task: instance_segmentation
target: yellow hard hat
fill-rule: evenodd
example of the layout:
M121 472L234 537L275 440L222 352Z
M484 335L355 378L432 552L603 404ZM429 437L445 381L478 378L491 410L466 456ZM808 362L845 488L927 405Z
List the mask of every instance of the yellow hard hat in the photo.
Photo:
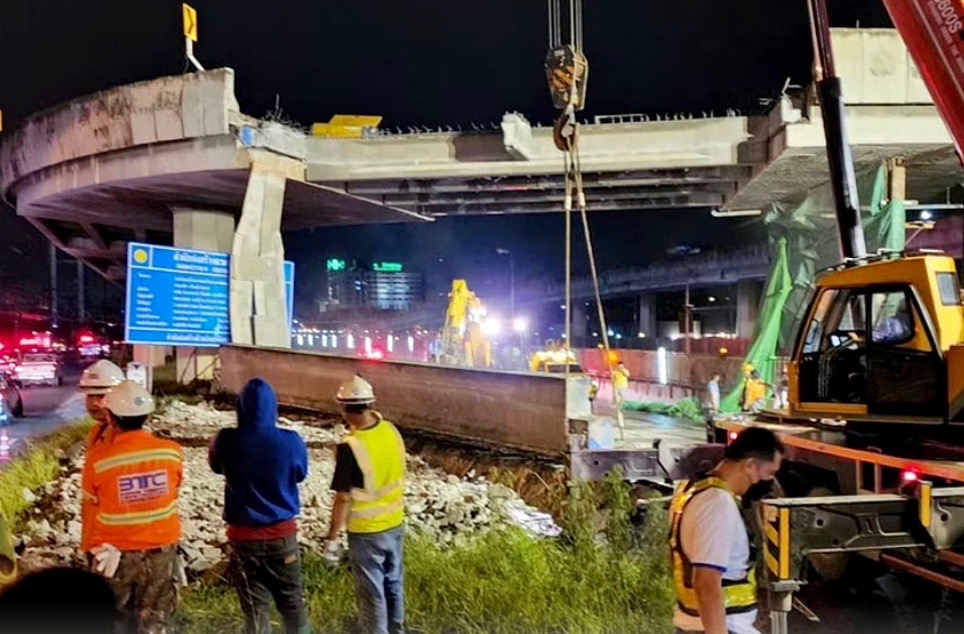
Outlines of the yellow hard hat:
M753 365L749 363L745 363L743 366L743 371L746 372L751 372L755 369Z
M371 384L358 375L356 375L341 385L338 390L335 397L338 402L343 404L364 405L370 404L375 402L375 395Z
M124 374L120 367L113 363L107 360L99 360L84 370L78 385L78 390L86 394L99 395L105 394L125 380Z
M106 407L116 416L124 417L141 416L147 415L153 412L155 408L154 401L151 395L144 387L130 380L125 380L108 392L105 401Z

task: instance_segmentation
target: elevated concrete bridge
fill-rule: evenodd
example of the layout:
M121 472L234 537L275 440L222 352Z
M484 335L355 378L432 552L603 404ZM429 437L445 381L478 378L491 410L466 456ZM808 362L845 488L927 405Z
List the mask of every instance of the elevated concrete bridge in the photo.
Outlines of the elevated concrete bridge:
M288 340L283 297L281 231L329 225L424 221L456 215L560 212L562 193L561 161L548 128L530 125L520 114L506 114L498 129L370 135L361 139L312 138L301 131L242 114L234 94L234 71L224 69L141 82L84 97L32 116L0 145L0 194L58 247L112 280L123 279L126 241L138 240L232 253L231 316L234 342L284 346ZM803 99L780 98L765 116L741 116L736 113L698 113L656 117L633 115L600 118L581 127L582 161L590 210L700 209L722 213L761 209L770 202L796 200L827 179L820 116L808 92ZM924 201L938 199L963 176L948 135L898 35L890 30L837 30L833 37L848 102L847 115L855 158L862 167L898 155L908 167L908 197Z

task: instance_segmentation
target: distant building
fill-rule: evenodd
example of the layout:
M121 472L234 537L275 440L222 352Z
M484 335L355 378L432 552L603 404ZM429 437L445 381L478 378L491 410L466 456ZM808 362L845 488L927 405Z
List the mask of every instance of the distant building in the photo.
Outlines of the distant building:
M411 309L413 305L424 301L424 281L421 273L404 271L402 264L391 262L377 262L368 267L353 265L349 267L343 259L329 259L327 263L328 283L328 305L366 307L381 310L405 311Z

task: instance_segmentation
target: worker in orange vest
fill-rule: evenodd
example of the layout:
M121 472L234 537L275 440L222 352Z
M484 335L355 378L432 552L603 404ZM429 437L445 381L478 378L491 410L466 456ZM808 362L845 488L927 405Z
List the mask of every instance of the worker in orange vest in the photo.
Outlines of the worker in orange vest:
M82 492L91 501L93 510L88 535L91 565L109 581L116 595L118 609L126 620L129 631L145 634L160 634L166 631L166 621L177 605L178 545L181 532L181 523L177 506L179 489L183 478L183 450L175 442L157 438L142 428L149 414L154 411L154 401L146 389L131 381L124 381L108 393L105 402L109 418L118 431L110 444L96 444L87 455L82 478Z
M85 405L89 418L94 422L88 434L85 447L88 454L95 445L111 443L116 431L111 425L105 405L106 394L114 387L125 380L124 374L120 367L108 360L99 360L85 369L79 382L78 389L85 397ZM89 529L93 526L91 500L85 496L81 498L81 514L82 524L81 547L83 552L89 551L95 544L90 543Z

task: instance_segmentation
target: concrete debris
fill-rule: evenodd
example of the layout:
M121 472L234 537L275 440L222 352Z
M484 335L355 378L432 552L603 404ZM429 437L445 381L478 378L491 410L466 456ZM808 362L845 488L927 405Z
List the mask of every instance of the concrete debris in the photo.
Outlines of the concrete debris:
M461 479L429 466L419 456L409 456L406 491L408 529L422 532L441 545L461 545L474 534L511 525L519 526L538 536L556 536L560 531L549 517L528 506L510 488L478 478ZM219 428L235 425L235 413L219 411L207 404L189 405L175 401L151 421L151 427L160 434L185 442L185 478L180 497L183 554L188 570L198 576L215 567L224 559L223 478L212 473L207 463L207 444ZM64 459L59 478L34 493L36 504L29 512L23 537L27 547L23 557L25 570L51 565L79 565L84 562L79 551L80 532L80 485L83 451ZM309 451L309 476L301 487L302 512L299 522L299 537L304 547L317 552L322 552L330 518L333 496L329 488L334 469L334 445L345 433L316 427L297 421L281 419L282 426L298 431L313 446Z
M164 408L163 412L152 420L151 427L157 434L177 440L196 439L211 439L220 428L236 426L236 416L234 412L217 410L210 404L189 405L181 401L173 401ZM312 426L300 421L294 421L279 416L279 426L299 433L306 442L336 444L343 435L329 429Z

